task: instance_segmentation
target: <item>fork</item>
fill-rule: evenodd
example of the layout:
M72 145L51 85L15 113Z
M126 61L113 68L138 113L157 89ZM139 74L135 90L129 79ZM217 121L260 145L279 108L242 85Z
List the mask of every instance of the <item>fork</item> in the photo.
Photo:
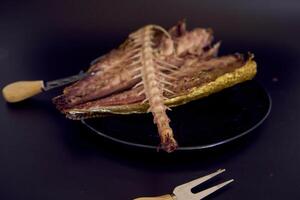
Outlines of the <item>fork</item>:
M184 184L178 186L174 189L172 194L169 194L156 197L142 197L134 199L135 200L199 200L204 198L211 194L230 183L234 181L233 179L229 180L197 193L192 193L191 189L199 185L216 176L226 171L224 170L226 169L220 169L215 172L200 178L191 181Z

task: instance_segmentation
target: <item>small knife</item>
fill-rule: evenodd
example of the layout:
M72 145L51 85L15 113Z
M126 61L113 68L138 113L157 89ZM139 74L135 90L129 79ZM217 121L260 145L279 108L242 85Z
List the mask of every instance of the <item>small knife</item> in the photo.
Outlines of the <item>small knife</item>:
M5 100L10 103L14 103L22 101L38 94L42 92L48 91L52 89L66 85L82 79L90 75L90 73L81 71L79 74L60 79L55 80L46 82L42 80L28 81L18 81L7 85L2 89L2 93Z

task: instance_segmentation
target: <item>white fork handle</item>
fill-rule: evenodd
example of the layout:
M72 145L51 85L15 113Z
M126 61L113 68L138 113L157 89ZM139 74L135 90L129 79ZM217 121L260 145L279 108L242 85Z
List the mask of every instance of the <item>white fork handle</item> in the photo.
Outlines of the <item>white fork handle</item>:
M142 197L134 199L135 200L174 200L171 195L167 194L169 195L165 195L156 197Z

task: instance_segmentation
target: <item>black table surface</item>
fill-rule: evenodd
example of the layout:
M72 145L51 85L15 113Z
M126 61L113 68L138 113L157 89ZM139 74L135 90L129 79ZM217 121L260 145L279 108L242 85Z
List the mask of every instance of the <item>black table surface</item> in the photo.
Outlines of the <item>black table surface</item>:
M198 26L214 28L216 40L222 40L221 54L249 51L255 53L258 66L258 74L255 79L267 89L273 100L273 108L267 120L251 134L229 144L208 150L177 152L170 154L120 145L105 139L91 132L79 122L68 120L56 110L50 99L59 94L62 89L57 89L18 104L8 104L0 97L0 199L7 200L41 199L108 200L132 199L139 196L164 194L172 191L174 186L221 168L226 168L227 172L219 178L216 182L231 178L236 179L235 183L207 199L300 199L300 149L300 92L299 88L300 62L300 5L299 1L195 1L99 1L95 0L78 3L71 1L0 1L0 88L13 81L42 79L50 80L74 74L88 67L90 61L115 47L125 39L128 33L145 24L154 23L169 27L181 18L186 18L190 29Z

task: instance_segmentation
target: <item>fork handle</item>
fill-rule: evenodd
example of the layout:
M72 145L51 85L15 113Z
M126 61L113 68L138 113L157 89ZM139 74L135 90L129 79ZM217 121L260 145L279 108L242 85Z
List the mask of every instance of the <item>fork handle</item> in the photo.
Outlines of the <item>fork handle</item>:
M174 200L171 195L168 194L166 195L155 197L142 197L134 199L135 200Z

